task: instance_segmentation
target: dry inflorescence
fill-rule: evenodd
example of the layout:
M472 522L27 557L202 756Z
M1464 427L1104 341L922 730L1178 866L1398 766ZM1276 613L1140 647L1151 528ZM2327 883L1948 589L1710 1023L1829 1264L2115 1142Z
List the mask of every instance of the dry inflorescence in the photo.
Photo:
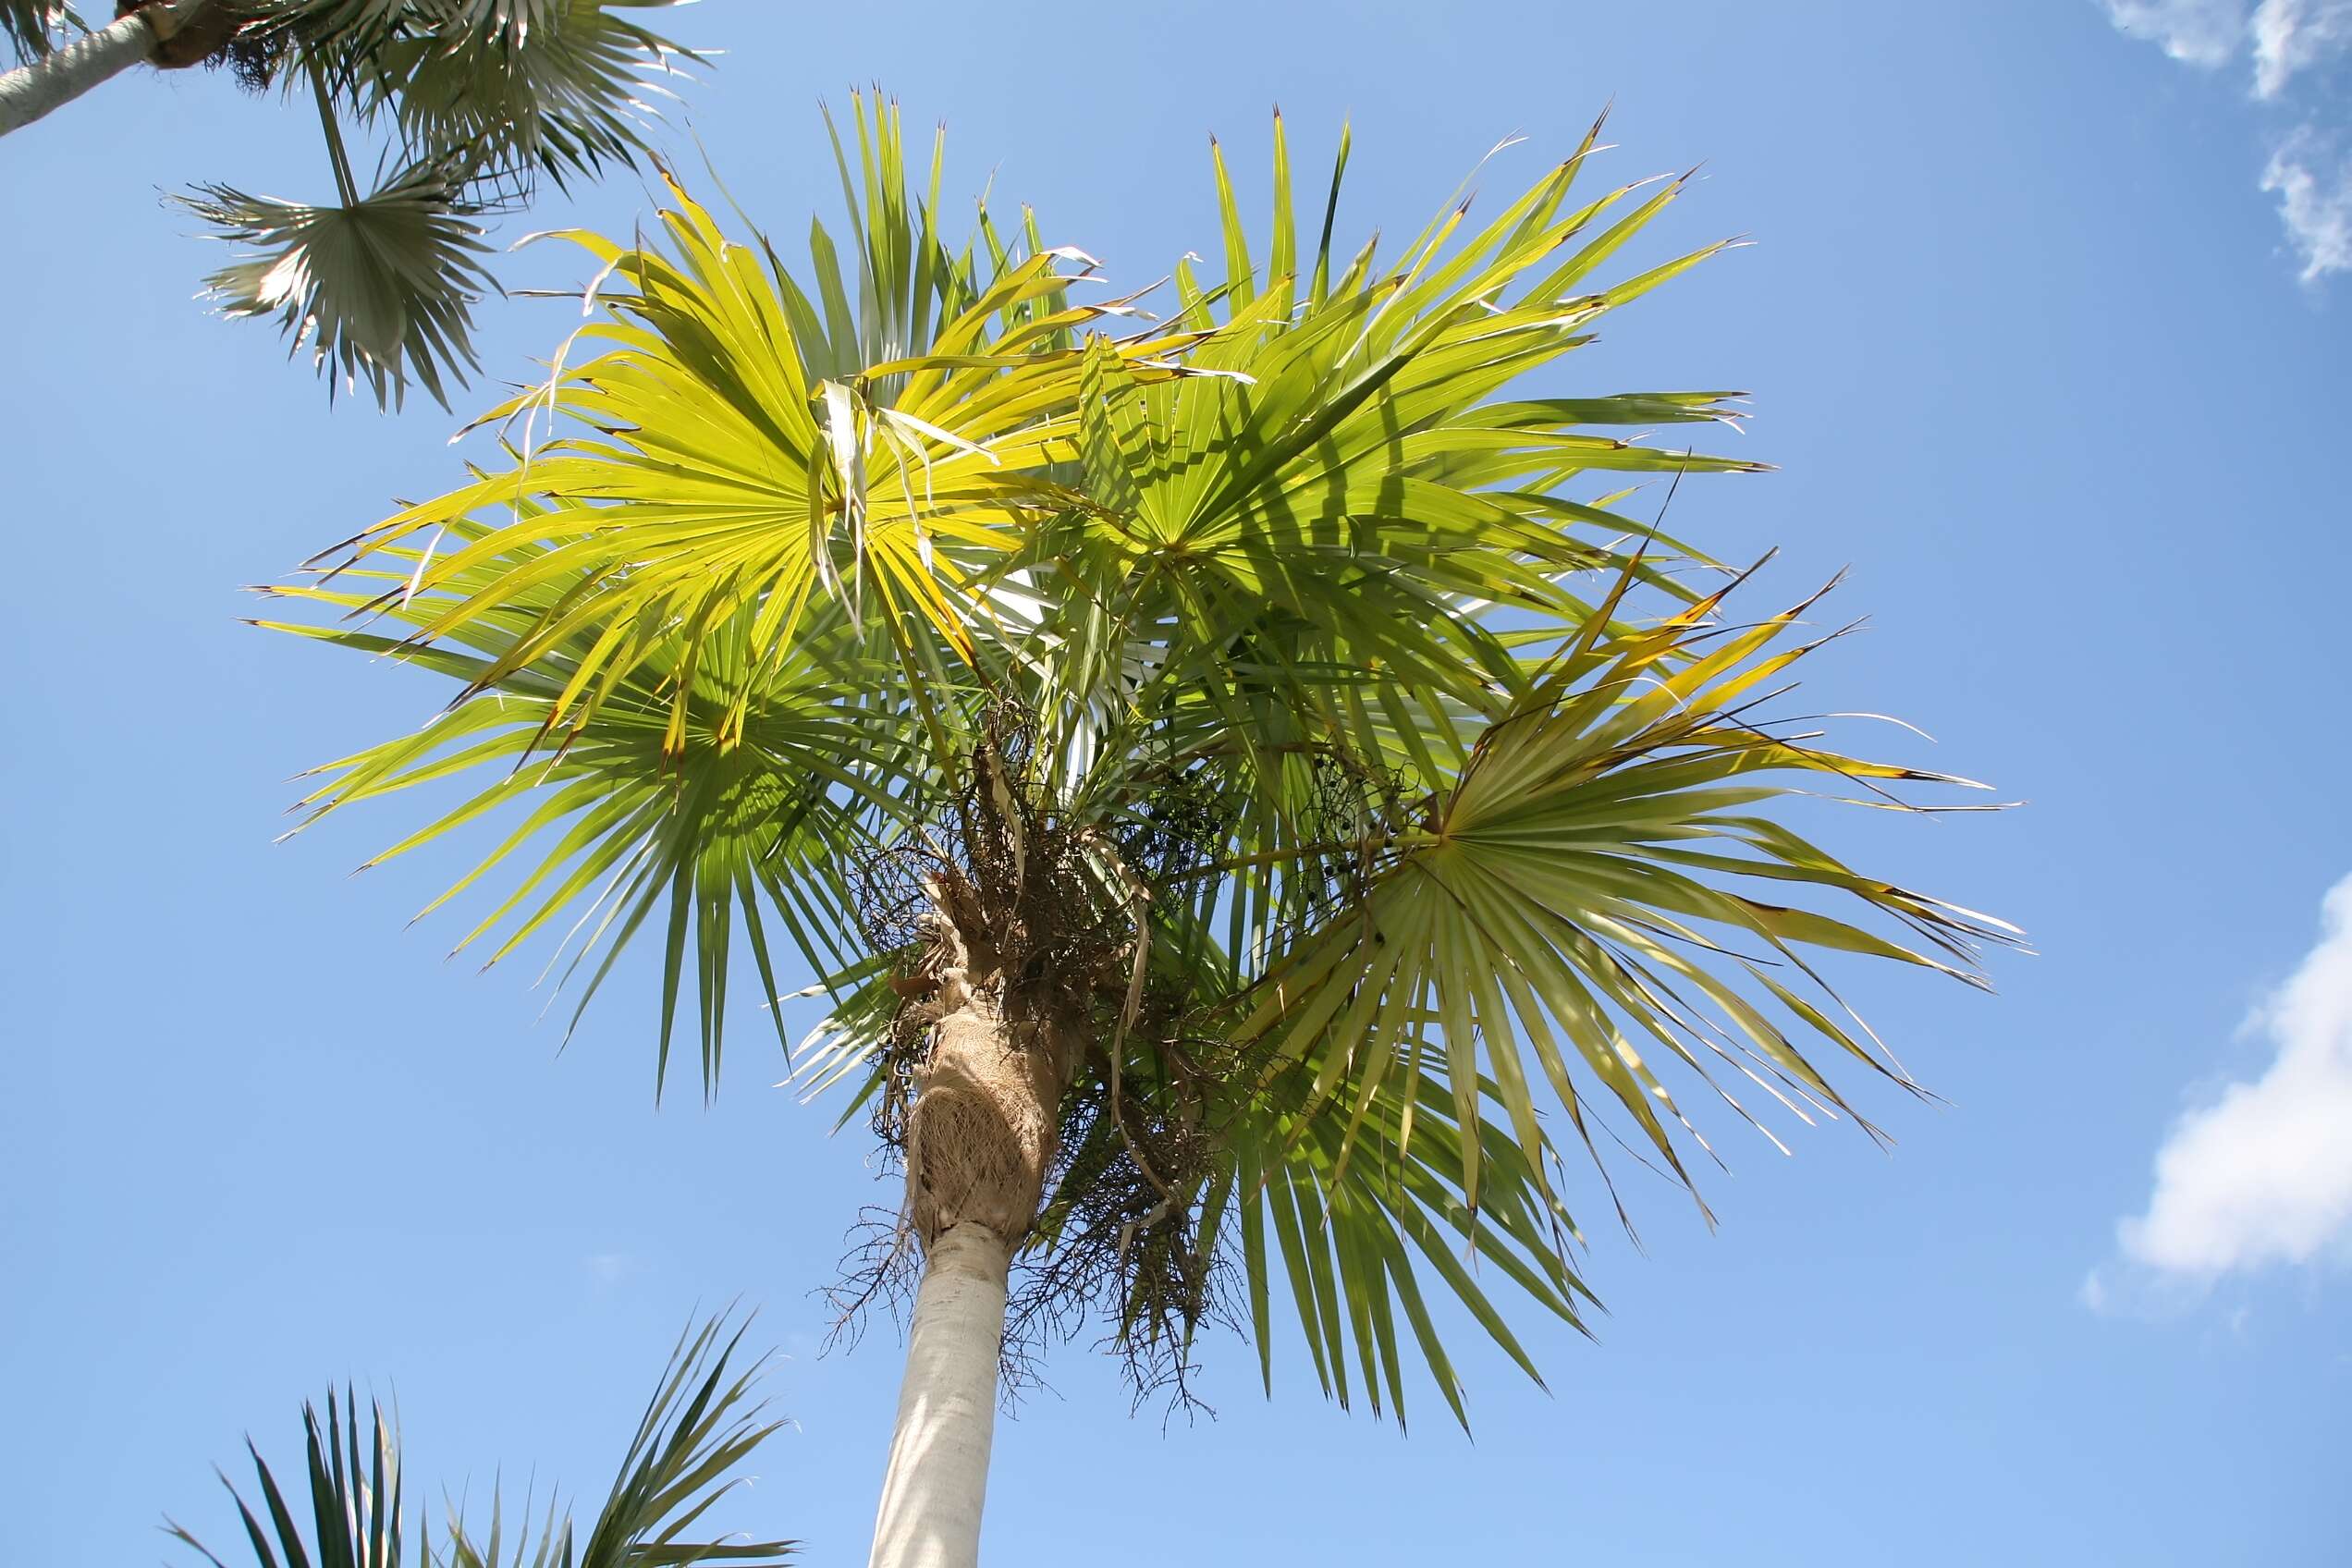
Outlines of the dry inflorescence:
M907 1177L908 1203L893 1216L868 1214L833 1298L851 1334L870 1304L900 1302L914 1281L913 1246L966 1214L941 1211L975 1190L1013 1191L1026 1223L985 1219L1016 1244L1005 1345L1009 1387L1034 1381L1037 1352L1096 1327L1122 1358L1138 1403L1163 1390L1190 1409L1191 1346L1202 1323L1232 1320L1227 1264L1201 1243L1202 1208L1219 1172L1221 1112L1258 1076L1214 1016L1228 996L1196 996L1187 965L1152 962L1147 900L1211 876L1232 834L1234 804L1209 770L1181 765L1137 768L1152 788L1102 827L1071 822L1040 778L1026 715L1006 706L984 726L961 790L926 815L926 827L864 864L857 890L862 931L874 951L900 955L898 1004L876 1059L873 1130ZM1352 844L1405 808L1403 781L1317 753L1301 760L1309 772L1307 819L1321 838ZM1364 869L1354 852L1306 857L1291 865L1293 919L1316 919L1351 896ZM1018 1123L1023 1077L1055 1110L1042 1145ZM1005 1060L979 1059L956 1031L975 1011L991 1028ZM1026 1187L997 1166L1043 1155Z

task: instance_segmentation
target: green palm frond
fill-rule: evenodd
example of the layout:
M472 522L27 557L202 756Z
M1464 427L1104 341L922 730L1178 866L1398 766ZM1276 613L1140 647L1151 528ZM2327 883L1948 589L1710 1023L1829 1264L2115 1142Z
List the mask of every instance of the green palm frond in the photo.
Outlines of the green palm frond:
M362 75L363 103L387 108L412 148L466 149L479 168L519 165L546 174L560 185L570 177L594 177L609 164L629 164L643 148L645 125L655 110L647 99L667 95L658 79L675 73L675 61L698 58L631 18L631 13L669 6L678 0L429 0L409 7L398 34L367 50Z
M348 387L364 378L380 402L400 403L410 377L446 408L444 376L462 374L479 364L470 339L472 304L497 286L477 259L488 251L477 208L462 197L463 169L444 157L398 169L365 197L349 190L338 205L318 206L253 196L226 186L203 186L182 202L225 240L254 251L207 279L207 291L227 316L276 317L296 353L308 345L314 364Z
M5 38L18 63L29 63L48 55L55 46L59 33L68 27L80 29L83 26L73 6L55 0L0 0L0 38Z
M1087 400L1086 464L1102 529L1138 563L1171 559L1216 607L1222 590L1262 596L1296 616L1330 615L1330 599L1366 604L1358 634L1404 614L1464 620L1446 594L1562 615L1586 608L1558 587L1559 576L1622 563L1590 537L1638 539L1649 532L1632 519L1556 497L1556 489L1586 474L1755 470L1760 465L1650 447L1586 428L1739 419L1731 391L1492 403L1494 391L1588 343L1600 317L1725 248L1712 244L1601 291L1583 290L1591 272L1675 198L1680 181L1611 217L1641 184L1623 186L1572 208L1567 202L1599 132L1479 230L1460 235L1468 203L1451 207L1397 258L1380 264L1369 245L1334 276L1327 227L1307 280L1299 278L1285 140L1275 124L1276 207L1268 269L1256 273L1221 158L1215 165L1227 230L1228 278L1205 291L1183 263L1176 270L1177 321L1209 334L1187 362L1207 374L1140 392L1115 364L1100 363ZM1394 571L1367 585L1351 557L1393 557ZM1336 208L1344 153L1326 208Z
M1271 268L1259 276L1219 156L1229 278L1211 291L1177 273L1185 318L1212 323L1188 363L1206 374L1146 387L1098 350L1084 367L1079 446L1088 507L1038 527L1025 566L1057 595L1057 615L1019 652L1050 749L1104 756L1081 788L1085 810L1117 812L1159 788L1157 767L1136 773L1133 759L1221 753L1202 773L1243 817L1231 852L1256 866L1185 890L1198 925L1226 908L1233 956L1304 913L1300 900L1320 876L1285 876L1284 847L1333 836L1300 816L1319 767L1429 789L1464 765L1478 734L1530 692L1527 641L1609 619L1585 586L1625 575L1680 600L1697 596L1679 575L1712 563L1616 508L1627 472L1753 472L1762 465L1670 449L1610 433L1611 426L1737 422L1732 391L1495 401L1493 392L1589 342L1599 318L1723 249L1712 244L1600 290L1584 289L1593 269L1672 202L1677 184L1617 214L1637 184L1570 205L1573 185L1598 143L1598 124L1573 155L1449 251L1465 208L1452 203L1400 256L1382 265L1369 246L1335 272L1328 226L1309 264L1291 228L1287 150L1278 118ZM1345 141L1326 211L1337 206Z
M354 612L379 606L392 621L427 626L475 589L541 578L501 619L469 622L461 638L421 653L376 631L268 621L263 625L418 660L482 691L423 729L315 769L325 780L300 803L312 819L334 809L482 769L496 770L486 784L430 824L365 863L375 866L511 803L533 807L521 825L423 913L444 904L518 855L525 868L508 895L462 937L459 950L486 942L493 964L565 915L567 938L547 967L588 975L571 1016L586 1009L624 943L652 922L669 951L656 1079L665 1080L690 943L694 955L703 1083L717 1084L725 1014L727 957L737 917L768 994L776 992L769 922L780 922L795 950L838 965L850 901L843 876L875 813L894 811L908 749L901 716L862 700L881 679L838 631L805 625L797 644L752 658L748 618L740 616L696 640L672 636L613 685L587 724L571 728L559 750L548 744L567 689L581 679L598 639L584 629L522 668L491 676L566 582L536 571L549 551L536 545L482 561L428 594L409 593L427 559L423 549L382 551L379 565L338 573L338 585L277 589L279 595ZM458 523L442 544L459 551L481 538L482 525ZM682 702L663 690L673 667L688 670ZM525 503L521 521L543 515Z
M1261 1109L1235 1122L1268 1129L1258 1164L1234 1173L1245 1227L1261 1203L1272 1213L1278 1255L1322 1309L1301 1321L1318 1369L1335 1379L1351 1341L1361 1358L1391 1351L1392 1330L1335 1315L1322 1271L1336 1268L1347 1292L1381 1292L1382 1245L1350 1234L1371 1210L1354 1190L1367 1182L1391 1204L1410 1193L1437 1194L1442 1213L1504 1227L1528 1263L1506 1273L1556 1311L1574 1227L1560 1200L1553 1115L1563 1118L1614 1197L1611 1116L1696 1197L1689 1151L1714 1152L1676 1095L1695 1086L1786 1151L1768 1122L1850 1119L1868 1129L1814 1047L1906 1090L1917 1086L1833 988L1826 962L1846 953L1896 961L1979 984L1978 949L2017 942L2015 927L1856 872L1782 822L1782 808L1824 792L1868 806L1922 811L1895 790L1966 781L1840 754L1762 715L1758 692L1819 643L1774 647L1798 622L1795 610L1751 627L1715 625L1712 597L1651 626L1579 639L1546 663L1529 695L1493 721L1415 822L1375 830L1344 851L1366 869L1354 894L1280 944L1238 998L1237 1042L1266 1065L1256 1078ZM1329 1240L1281 1220L1300 1192L1329 1212ZM1516 1357L1499 1320L1473 1311ZM1420 1142L1433 1125L1443 1142L1427 1159ZM1263 1346L1268 1326L1263 1299L1252 1303Z
M446 382L463 385L476 362L470 339L472 306L497 287L485 267L484 216L526 203L536 178L592 178L639 156L677 61L700 61L634 18L680 0L245 0L222 25L227 57L247 87L275 83L315 100L340 200L326 207L252 196L223 183L201 186L182 201L227 239L259 251L209 277L207 289L228 315L272 317L347 389L364 377L381 407L398 406L412 378L447 408ZM26 0L0 0L0 22L20 52L43 46L62 9ZM378 133L386 177L364 195L345 146L346 121Z
M1401 1354L1404 1329L1456 1421L1467 1427L1467 1392L1424 1295L1424 1281L1441 1288L1532 1380L1543 1378L1488 1282L1500 1280L1550 1317L1583 1333L1590 1295L1571 1256L1578 1233L1544 1178L1549 1145L1523 1145L1492 1116L1464 1124L1444 1079L1442 1047L1418 1039L1401 1043L1419 1067L1376 1086L1349 1121L1270 1099L1231 1121L1231 1154L1200 1195L1204 1250L1218 1248L1223 1226L1238 1227L1250 1323L1266 1387L1272 1391L1276 1279L1285 1285L1320 1388L1345 1408L1354 1399L1350 1369L1372 1412L1406 1419L1407 1398ZM1473 1162L1487 1173L1476 1207L1464 1202L1464 1171ZM1482 1079L1477 1093L1490 1106L1502 1100L1498 1084Z
M572 1521L553 1498L534 1528L527 1504L520 1531L509 1537L502 1499L494 1497L486 1532L478 1533L453 1509L436 1546L406 1508L399 1439L394 1423L373 1403L363 1429L352 1390L329 1390L323 1408L305 1403L305 1488L284 1485L249 1440L258 1498L252 1501L225 1476L255 1564L266 1568L668 1568L703 1562L779 1564L795 1550L792 1542L687 1539L697 1520L739 1483L738 1467L778 1427L751 1398L759 1366L729 1375L743 1330L715 1318L680 1338L594 1523L576 1543ZM165 1532L218 1568L228 1564L183 1527L167 1522Z
M432 9L432 0L253 0L248 6L259 27L298 32L306 42L315 45L372 45L382 42Z
M1528 697L1495 719L1418 823L1360 846L1375 864L1360 898L1297 938L1258 978L1242 1037L1279 1039L1281 1069L1312 1074L1308 1114L1349 1082L1361 1098L1403 1061L1429 1021L1440 1026L1461 1119L1476 1117L1481 1045L1522 1147L1543 1146L1531 1080L1543 1079L1574 1118L1582 1103L1569 1062L1577 1058L1674 1171L1685 1171L1666 1119L1698 1138L1648 1059L1678 1061L1743 1118L1749 1112L1713 1075L1728 1069L1800 1118L1854 1112L1792 1038L1815 1037L1907 1086L1899 1066L1856 1040L1867 1033L1819 974L1817 953L1838 950L1899 961L1977 983L1977 946L2015 940L2014 928L1855 872L1767 814L1798 796L1844 787L1865 791L1858 803L1914 809L1889 787L1969 781L1841 755L1774 729L1741 701L1819 643L1771 647L1797 623L1803 606L1745 628L1714 624L1720 594L1657 624L1615 636L1586 634L1544 664ZM1902 940L1779 900L1809 892L1849 900L1902 929ZM1478 1163L1468 1150L1464 1201L1476 1207Z
M235 1501L256 1562L276 1568L281 1552L288 1564L307 1568L312 1562L348 1563L353 1568L407 1568L423 1555L409 1553L398 1437L380 1408L372 1403L367 1430L363 1437L353 1391L346 1390L340 1403L330 1386L323 1424L317 1407L304 1404L310 1525L308 1539L281 1484L249 1439L247 1443L263 1504L259 1513L223 1474L222 1479ZM166 1532L218 1568L227 1565L183 1527L167 1522Z

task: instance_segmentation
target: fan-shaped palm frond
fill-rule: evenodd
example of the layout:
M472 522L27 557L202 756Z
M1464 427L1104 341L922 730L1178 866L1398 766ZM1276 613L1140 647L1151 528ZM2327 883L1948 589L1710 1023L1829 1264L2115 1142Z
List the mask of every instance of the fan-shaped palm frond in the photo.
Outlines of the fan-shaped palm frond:
M1541 1145L1527 1067L1537 1064L1572 1113L1577 1106L1562 1036L1670 1164L1682 1165L1658 1111L1683 1120L1644 1055L1656 1049L1702 1075L1716 1060L1804 1116L1782 1087L1819 1109L1849 1109L1784 1032L1820 1035L1881 1072L1900 1072L1832 1022L1833 993L1809 1003L1770 972L1807 987L1819 980L1802 949L1834 949L1910 962L1973 981L1973 943L2013 937L2012 928L1857 874L1758 811L1798 792L1780 774L1883 791L1880 782L1963 784L1967 781L1843 756L1776 732L1737 701L1818 643L1762 655L1801 612L1728 629L1709 619L1720 594L1655 625L1615 637L1586 636L1546 664L1528 696L1496 718L1417 823L1358 841L1372 869L1348 908L1297 937L1256 982L1244 1038L1280 1038L1277 1060L1313 1068L1308 1113L1348 1077L1368 1095L1396 1061L1409 1060L1431 1009L1445 1038L1461 1115L1475 1116L1479 1046L1495 1072L1523 1146ZM1929 953L1775 900L1807 889L1852 896L1912 930ZM1761 1007L1719 976L1725 969L1762 992ZM1477 1164L1465 1160L1465 1200L1476 1206ZM1622 1016L1644 1044L1618 1032Z
M250 1501L225 1475L255 1563L267 1568L669 1568L703 1562L780 1563L794 1552L791 1541L697 1540L686 1537L704 1513L740 1483L737 1468L781 1423L761 1420L762 1406L750 1401L758 1366L729 1375L743 1332L715 1318L680 1339L594 1522L576 1541L572 1520L552 1497L535 1527L528 1502L519 1529L510 1537L501 1499L494 1497L486 1532L479 1533L455 1510L445 1523L437 1547L406 1508L399 1439L395 1426L373 1402L363 1432L353 1390L329 1390L323 1409L305 1403L307 1510L299 1510L300 1493L282 1483L249 1440L259 1502ZM166 1532L218 1568L228 1565L184 1528L168 1523Z
M631 19L631 14L676 6L683 0L248 0L244 39L269 45L272 58L318 74L334 99L366 121L387 115L414 158L463 152L472 167L486 173L528 168L555 175L593 174L609 161L629 162L644 148L643 132L656 110L645 98L668 96L660 80L700 57Z
M510 892L459 945L494 939L494 963L561 915L576 913L558 955L567 975L590 967L573 1018L596 993L619 949L668 900L659 927L679 962L669 970L658 1070L665 1077L688 943L695 949L704 1084L716 1084L724 1023L726 959L735 910L768 994L776 990L767 919L779 919L798 948L846 962L837 943L851 916L840 868L853 861L868 815L896 806L885 786L907 771L902 716L864 701L884 675L863 662L833 610L820 606L793 643L752 660L748 618L738 615L681 648L682 634L653 647L557 750L547 742L597 637L583 629L522 668L490 676L565 589L565 578L538 573L546 548L529 545L471 567L429 595L408 593L430 560L424 549L392 549L337 578L343 586L279 589L279 594L357 612L380 604L393 621L429 626L474 589L540 574L499 616L471 621L446 642L420 654L390 635L277 622L263 624L410 657L484 691L416 733L318 768L325 780L302 804L314 814L493 766L500 774L432 824L369 861L378 864L508 803L530 803L530 816L430 907L435 909L521 852L535 858ZM460 521L441 544L459 551L483 537L484 525ZM663 689L667 671L687 670L682 703ZM525 502L519 521L542 515Z
M429 0L409 6L398 33L364 52L359 82L362 106L386 108L412 148L468 149L477 167L493 170L518 165L545 173L560 184L570 176L594 177L608 163L629 163L643 147L643 127L655 109L645 100L667 94L658 79L675 72L674 61L697 58L630 18L630 13L670 6L677 0Z
M476 207L461 197L462 168L444 157L395 171L374 191L324 207L252 196L225 186L205 186L183 202L228 242L252 247L256 252L209 276L206 288L226 315L276 317L297 352L307 344L314 363L348 387L364 377L381 402L399 403L411 376L446 408L444 375L459 375L479 364L471 342L472 305L497 285L476 259L488 251Z
M375 45L432 11L435 0L253 0L249 7L258 27L299 33L312 45Z
M866 116L861 100L858 121L872 202L852 272L820 227L811 231L816 302L764 241L736 243L673 181L677 206L662 215L670 254L570 234L604 265L610 318L581 333L604 351L492 411L486 422L545 415L592 435L557 434L463 489L405 510L355 542L365 552L545 495L548 509L487 531L427 568L419 582L433 593L525 545L553 545L527 573L491 577L449 598L421 636L439 638L543 582L560 581L567 590L476 683L481 690L583 630L594 630L555 716L577 724L660 645L680 678L701 635L746 612L754 646L786 647L820 603L844 605L861 634L898 640L902 657L963 657L999 613L984 588L989 567L1015 547L1022 522L1066 499L1050 470L1072 453L1079 352L1058 338L1121 307L1063 302L1091 268L1072 251L1037 251L980 274L939 242L929 208L904 197L895 115ZM1158 379L1185 374L1161 357L1191 340L1188 335L1144 334L1111 350ZM917 353L842 371L863 349L904 341Z
M1378 825L1338 851L1356 864L1349 895L1278 937L1235 998L1241 1055L1256 1060L1257 1112L1235 1123L1286 1128L1221 1175L1243 1205L1267 1204L1292 1273L1340 1280L1348 1297L1382 1293L1393 1218L1373 1203L1339 1201L1365 1161L1380 1170L1379 1190L1439 1194L1445 1213L1494 1219L1549 1269L1564 1272L1574 1222L1562 1204L1549 1105L1558 1109L1614 1195L1602 1142L1611 1112L1696 1196L1687 1148L1714 1152L1676 1097L1697 1087L1781 1146L1767 1110L1796 1121L1860 1118L1807 1045L1826 1046L1906 1090L1914 1084L1831 986L1823 962L1842 952L1900 961L1980 985L1977 949L2016 941L2015 927L1857 873L1780 821L1781 808L1828 791L1867 805L1921 811L1892 790L1966 781L1840 754L1767 716L1764 686L1819 643L1773 648L1798 623L1796 610L1748 626L1717 624L1713 596L1660 621L1605 634L1599 621L1542 665L1528 694L1495 718L1411 820ZM1359 1317L1343 1329L1319 1288L1299 1295L1302 1327L1319 1368L1388 1342ZM1280 1225L1284 1183L1314 1193L1331 1211L1320 1231ZM1559 1279L1505 1268L1540 1301L1559 1295ZM1419 1149L1433 1108L1443 1141L1428 1164Z

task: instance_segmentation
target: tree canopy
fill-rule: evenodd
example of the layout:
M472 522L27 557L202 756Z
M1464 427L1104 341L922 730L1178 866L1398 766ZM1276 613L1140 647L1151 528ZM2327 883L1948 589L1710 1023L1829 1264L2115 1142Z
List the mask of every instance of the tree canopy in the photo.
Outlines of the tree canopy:
M1695 1191L1696 1096L1737 1121L1861 1119L1833 1077L1913 1082L1832 988L1824 959L1863 954L1980 984L1976 949L2014 928L1856 870L1791 827L1782 807L1820 794L1909 812L1966 780L1853 754L1780 706L1816 600L1751 618L1733 596L1746 579L1635 513L1633 484L1758 468L1655 434L1734 423L1737 392L1505 394L1592 341L1598 323L1724 249L1718 243L1613 279L1609 264L1686 186L1678 178L1582 190L1600 129L1486 218L1460 193L1399 251L1334 248L1345 136L1315 227L1297 225L1288 142L1274 124L1271 224L1254 231L1215 153L1222 266L1181 260L1160 288L1104 299L1096 260L982 211L968 239L941 232L941 152L911 167L895 104L861 101L835 150L851 225L842 243L819 224L797 276L765 237L734 238L673 178L654 243L579 235L602 314L567 341L548 378L490 411L500 449L448 493L401 509L276 592L334 614L270 625L435 669L455 683L446 713L323 769L313 815L459 777L478 787L377 861L499 814L509 828L436 905L480 884L498 890L462 940L499 959L565 922L553 961L588 999L633 938L656 939L664 982L657 1073L691 992L703 1083L717 1084L735 962L748 949L763 1000L777 998L786 945L817 972L832 1010L796 1060L812 1090L840 1084L887 1142L900 1137L924 1047L925 903L967 900L1005 974L1092 1023L1015 1313L1038 1330L1109 1326L1145 1383L1183 1379L1198 1325L1229 1314L1251 1324L1268 1376L1284 1292L1325 1390L1403 1413L1410 1344L1459 1418L1464 1392L1427 1297L1442 1290L1533 1376L1501 1294L1582 1326L1567 1149L1611 1175L1612 1144Z

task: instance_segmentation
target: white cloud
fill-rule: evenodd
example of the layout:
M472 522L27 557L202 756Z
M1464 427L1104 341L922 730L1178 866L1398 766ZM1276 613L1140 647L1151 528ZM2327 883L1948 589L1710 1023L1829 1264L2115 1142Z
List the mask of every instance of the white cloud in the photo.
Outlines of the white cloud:
M2126 34L2153 40L2174 59L2206 68L2223 67L2250 43L2255 97L2302 111L2303 123L2276 142L2260 181L2261 191L2278 196L2282 225L2302 264L2301 280L2313 285L2334 273L2352 271L2352 154L2321 134L2310 116L2316 107L2324 120L2337 117L2324 92L2287 94L2296 79L2352 52L2352 0L2261 0L2248 12L2248 0L2100 0L2113 23Z
M2280 218L2304 266L2300 276L2305 283L2316 283L2329 274L2352 270L2352 155L2333 148L2309 126L2294 132L2274 153L2262 177L2261 190L2278 195Z
M2256 96L2275 99L2296 75L2352 47L2352 0L2260 0L2248 15L2248 0L2101 0L2112 22L2127 35L2154 42L2174 60L2214 69L2236 58L2243 43L2251 43Z
M2323 900L2321 939L2289 978L2254 1011L2246 1027L2272 1043L2275 1054L2258 1077L2230 1084L2213 1102L2178 1120L2156 1157L2154 1185L2146 1213L2120 1223L2117 1236L2125 1257L2163 1278L2192 1284L2275 1263L2301 1264L2345 1252L2352 1241L2352 876L2346 877ZM2095 1276L2084 1285L2086 1304L2101 1305L2107 1293Z
M2277 97L2295 75L2352 46L2352 0L2262 0L2251 21L2257 95L2267 100Z
M2245 0L2103 0L2113 24L2130 36L2150 38L2160 44L2170 57L2209 68L2221 66L2234 55L2247 28Z

